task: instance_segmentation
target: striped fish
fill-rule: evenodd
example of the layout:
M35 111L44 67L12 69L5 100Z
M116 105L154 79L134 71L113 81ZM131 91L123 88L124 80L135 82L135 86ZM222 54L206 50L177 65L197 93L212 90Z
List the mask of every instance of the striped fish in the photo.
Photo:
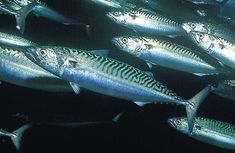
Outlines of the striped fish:
M168 120L168 122L172 127L185 134L190 136L191 137L206 143L214 145L223 148L235 150L235 126L231 124L211 119L205 118L196 118L195 123L195 125L192 132L188 132L188 127L187 118L181 117L177 117L179 118L172 118Z
M8 48L0 47L0 80L3 81L20 86L35 89L46 91L55 92L65 92L72 91L70 85L69 87L69 83L46 71L29 60L21 51L14 49L15 50Z
M158 65L169 68L194 74L199 76L208 75L218 74L223 72L222 69L217 68L211 65L206 61L198 56L195 51L186 47L167 41L161 40L161 39L137 36L124 36L122 37L116 37L112 39L113 43L120 49L145 61L146 61L151 68L151 64Z
M212 57L216 59L222 64L229 66L231 68L235 69L235 43L218 36L212 35L207 33L192 31L190 33L192 39L199 47L203 49L203 51Z
M30 47L25 51L25 55L34 62L46 70L70 82L74 90L78 94L80 91L80 87L82 87L92 91L106 95L128 100L133 101L137 104L142 105L148 103L154 103L158 102L169 103L173 103L181 105L184 105L187 111L189 122L189 124L193 126L194 119L197 109L199 105L204 99L210 91L210 87L207 87L200 92L189 101L183 99L178 96L161 83L153 78L153 77L138 69L125 63L110 58L89 53L85 51L63 47L56 47L45 46L41 47Z
M134 30L134 31L138 32L142 32L152 34L158 34L167 36L172 37L180 35L186 35L186 33L179 22L172 18L166 15L154 12L150 10L143 8L140 8L136 9L132 9L124 11L120 11L110 12L106 14L106 16L115 22L119 24Z

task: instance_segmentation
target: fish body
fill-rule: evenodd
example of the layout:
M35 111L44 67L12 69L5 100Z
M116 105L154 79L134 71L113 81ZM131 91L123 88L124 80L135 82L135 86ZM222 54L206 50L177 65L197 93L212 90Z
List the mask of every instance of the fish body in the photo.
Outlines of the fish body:
M235 32L233 30L226 26L221 24L212 23L208 22L186 22L182 24L182 26L185 30L186 31L190 34L191 31L193 31L205 33L216 36L223 38L232 42L234 42L235 40Z
M156 13L150 10L144 8L140 8L138 9L132 9L124 11L120 11L110 12L106 14L106 16L115 22L121 25L129 28L137 32L140 32L152 34L156 34L168 36L179 36L184 35L186 34L180 23L173 19L168 16L158 13Z
M230 67L234 69L235 67L235 43L229 41L217 36L205 33L192 31L191 33L190 31L191 38L193 38L192 40L208 54L212 57L216 59L221 63Z
M172 118L168 120L168 122L172 127L185 134L191 137L206 143L214 145L223 148L235 150L235 127L234 125L219 121L211 119L205 118L196 118L194 127L192 132L190 133L188 130L187 118Z
M168 41L166 41L159 39L146 37L136 36L132 37L126 36L122 37L119 37L113 38L113 41L116 46L120 49L151 64L158 65L169 68L201 76L205 75L220 74L219 70L214 67L204 60L197 55L194 50L188 48Z
M128 100L136 102L136 104L142 103L142 104L159 102L180 104L185 106L189 119L190 125L193 124L193 119L195 115L196 110L200 103L207 95L209 91L209 87L204 89L196 95L193 99L188 101L181 98L174 93L161 83L153 78L153 77L138 69L125 63L110 58L89 53L85 51L63 47L51 47L44 46L40 47L30 47L25 51L25 55L31 60L43 68L52 73L70 82L73 88L78 95L81 87L99 93L106 95Z
M5 14L14 15L16 19L17 24L16 28L22 33L24 33L25 27L25 21L29 13L32 12L38 16L40 16L48 18L64 24L82 24L72 19L67 18L55 11L46 6L46 4L39 0L0 0L0 13Z
M6 33L0 32L0 42L1 46L6 46L14 48L22 48L32 46L37 46L37 44L33 42L18 36L13 35Z
M90 0L93 2L99 5L104 6L110 8L117 9L121 9L122 7L119 1L115 0Z
M71 88L68 83L64 81L56 76L46 71L29 60L21 51L17 50L12 50L14 49L0 47L0 80L3 81L13 84L17 85L34 89L37 89L45 91L56 92L66 92L71 91Z
M218 84L212 87L212 92L216 94L225 98L227 98L231 100L235 100L235 80L221 80L223 81L219 81Z
M223 5L229 0L185 0L191 2L195 4L211 5Z

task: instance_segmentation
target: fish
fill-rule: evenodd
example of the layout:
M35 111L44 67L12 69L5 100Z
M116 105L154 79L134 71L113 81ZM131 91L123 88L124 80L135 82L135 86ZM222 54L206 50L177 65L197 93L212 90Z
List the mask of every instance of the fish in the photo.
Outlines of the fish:
M208 16L209 15L209 11L196 6L186 5L182 2L178 0L137 0L140 1L152 9L156 11L157 10L165 13L168 14L177 18L184 19L196 19L202 17Z
M216 84L212 86L211 92L215 94L231 100L235 100L235 80L222 80L220 81Z
M232 42L221 37L205 33L192 31L191 33L190 31L190 35L193 41L194 42L206 53L212 57L218 60L221 64L221 65L225 65L228 66L233 69L235 68L235 43Z
M170 126L187 135L193 138L206 143L219 147L228 149L235 150L235 126L231 124L216 120L207 118L198 117L196 118L194 127L192 132L188 132L188 127L187 118L183 117L175 117L177 118L172 118L168 119L168 124L169 122Z
M171 42L156 38L145 37L139 36L122 36L120 37L116 37L112 39L112 42L121 50L130 54L147 62L148 66L149 64L151 69L152 65L158 65L164 67L193 74L199 76L209 75L213 75L217 74L224 73L222 68L220 69L213 66L196 54L197 51L191 49Z
M131 29L138 33L139 32L141 32L151 34L157 34L171 37L182 36L186 35L186 33L182 27L181 23L180 23L174 19L164 14L160 13L152 12L154 11L144 8L136 8L138 9L133 9L121 11L116 11L108 12L106 15L109 19L121 25Z
M27 48L24 52L27 57L36 64L40 66L46 70L63 79L69 81L76 94L80 94L80 88L84 88L91 91L105 95L106 95L135 102L137 105L142 106L149 103L155 103L159 102L166 103L172 103L185 106L189 121L189 125L193 126L194 119L197 109L202 101L204 100L210 91L210 86L206 87L197 94L190 100L185 100L181 98L176 94L170 90L160 82L156 80L151 76L140 70L130 65L125 63L108 57L95 55L90 53L83 50L70 48L66 47L48 46L42 46L40 47L31 47Z
M225 5L226 4L228 0L185 0L191 2L195 4L212 5Z
M91 2L93 2L99 5L114 9L121 9L122 7L119 1L115 0L91 0Z
M22 138L25 132L31 128L32 127L32 123L30 123L23 125L23 126L16 130L12 132L9 132L2 129L0 129L0 137L9 137L12 141L17 151L19 151L21 147L21 144Z
M205 33L216 36L221 37L232 42L234 42L235 40L235 31L223 24L209 22L203 21L195 21L193 22L184 22L183 21L182 26L189 35L191 31L193 31Z
M85 24L79 22L73 19L68 18L62 15L48 7L45 3L39 0L0 0L0 14L4 14L13 15L15 16L17 25L16 28L22 33L24 33L25 29L25 21L29 13L33 12L35 15L48 18L55 21L62 23L66 25L71 25L69 24L78 25L80 24L85 25Z
M19 49L23 49L25 47L34 46L38 46L37 44L31 41L21 37L14 35L2 32L0 32L0 42L1 46L11 47L12 48Z
M70 87L69 83L50 73L46 71L32 62L26 57L22 51L22 50L13 49L5 47L0 47L0 80L12 84L20 86L44 91L55 92L68 92L72 91L71 87Z

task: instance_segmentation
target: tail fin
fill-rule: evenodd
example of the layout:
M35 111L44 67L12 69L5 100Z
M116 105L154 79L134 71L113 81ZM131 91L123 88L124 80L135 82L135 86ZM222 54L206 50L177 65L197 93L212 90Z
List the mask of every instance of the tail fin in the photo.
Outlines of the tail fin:
M202 102L207 96L210 92L211 90L211 85L209 85L206 87L198 93L195 96L188 100L188 104L186 105L186 109L188 122L189 132L191 133L193 129L194 125L195 119L196 114L199 107Z
M36 5L37 2L35 2L37 1L33 2L24 7L18 11L18 12L15 16L17 25L16 28L23 34L25 30L25 22L26 18L28 15L33 9Z
M23 134L24 136L25 131L26 131L33 126L31 125L33 124L27 124L25 125L24 125L18 129L14 131L13 132L13 136L11 136L11 139L17 150L19 151L21 146L21 141Z

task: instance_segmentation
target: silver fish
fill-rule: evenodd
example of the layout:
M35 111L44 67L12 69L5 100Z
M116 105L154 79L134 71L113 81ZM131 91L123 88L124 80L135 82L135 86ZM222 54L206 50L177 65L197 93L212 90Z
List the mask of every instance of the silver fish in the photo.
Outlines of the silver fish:
M219 81L218 84L213 86L212 88L212 92L216 94L225 98L227 98L231 100L235 100L235 80L221 80L223 81Z
M113 38L113 42L118 48L147 62L150 66L151 68L151 64L158 65L169 68L190 73L200 76L218 74L223 72L221 68L221 71L217 69L201 58L196 54L194 53L197 52L193 50L177 44L159 39L146 37L136 36L122 36L124 37L119 37Z
M17 50L12 50L14 49L0 47L0 80L3 81L13 84L21 86L45 91L56 92L65 92L72 91L71 87L70 87L68 82L64 81L58 77L46 71L29 60L21 51Z
M99 5L104 6L110 8L119 9L123 8L122 7L119 1L115 0L91 0L91 2L93 2Z
M70 82L74 90L78 94L80 91L80 87L99 93L119 98L133 101L139 105L143 105L147 103L161 102L168 103L173 103L177 104L184 105L187 111L189 125L193 126L194 119L197 109L199 105L206 97L210 91L210 87L205 88L189 101L183 99L178 96L161 83L156 80L151 76L140 70L125 63L110 58L89 53L81 50L68 48L64 47L55 47L45 46L43 47L30 47L25 51L25 55L34 62L43 68L52 73Z
M32 46L37 46L37 44L33 42L18 36L13 35L6 33L0 32L0 42L1 46L6 46L14 48L20 48Z
M119 24L134 30L134 31L138 32L142 32L146 33L163 35L172 37L184 35L186 34L180 23L179 23L175 20L174 19L162 14L153 12L153 11L143 8L139 8L137 9L133 9L122 11L120 11L110 12L106 14L107 17Z
M234 125L219 121L211 119L205 118L196 118L194 127L192 132L188 132L188 127L187 118L181 117L177 118L172 118L168 120L168 122L172 127L185 134L191 137L206 143L217 146L223 148L235 150L235 127Z
M228 0L185 0L191 2L195 4L199 4L214 5L225 5L226 4Z
M25 28L25 22L26 18L30 12L32 12L38 16L42 16L59 22L65 24L82 24L72 19L67 18L53 10L46 6L46 4L39 0L0 0L0 13L5 14L14 15L16 19L17 24L16 28L22 33L24 32Z
M5 137L5 136L10 138L12 141L17 150L18 151L19 151L21 147L21 143L22 137L26 131L32 127L32 124L30 123L25 125L24 125L18 129L12 132L9 132L2 129L0 129L0 137Z
M200 47L208 54L212 57L216 59L221 63L230 67L234 69L235 67L235 45L234 43L217 36L212 35L205 33L192 31L190 34L192 37L194 42Z
M190 34L191 31L195 31L199 32L206 33L220 37L221 37L232 42L235 42L235 32L231 29L224 25L220 24L213 23L207 22L200 22L194 21L196 22L184 22L182 25L183 28Z

